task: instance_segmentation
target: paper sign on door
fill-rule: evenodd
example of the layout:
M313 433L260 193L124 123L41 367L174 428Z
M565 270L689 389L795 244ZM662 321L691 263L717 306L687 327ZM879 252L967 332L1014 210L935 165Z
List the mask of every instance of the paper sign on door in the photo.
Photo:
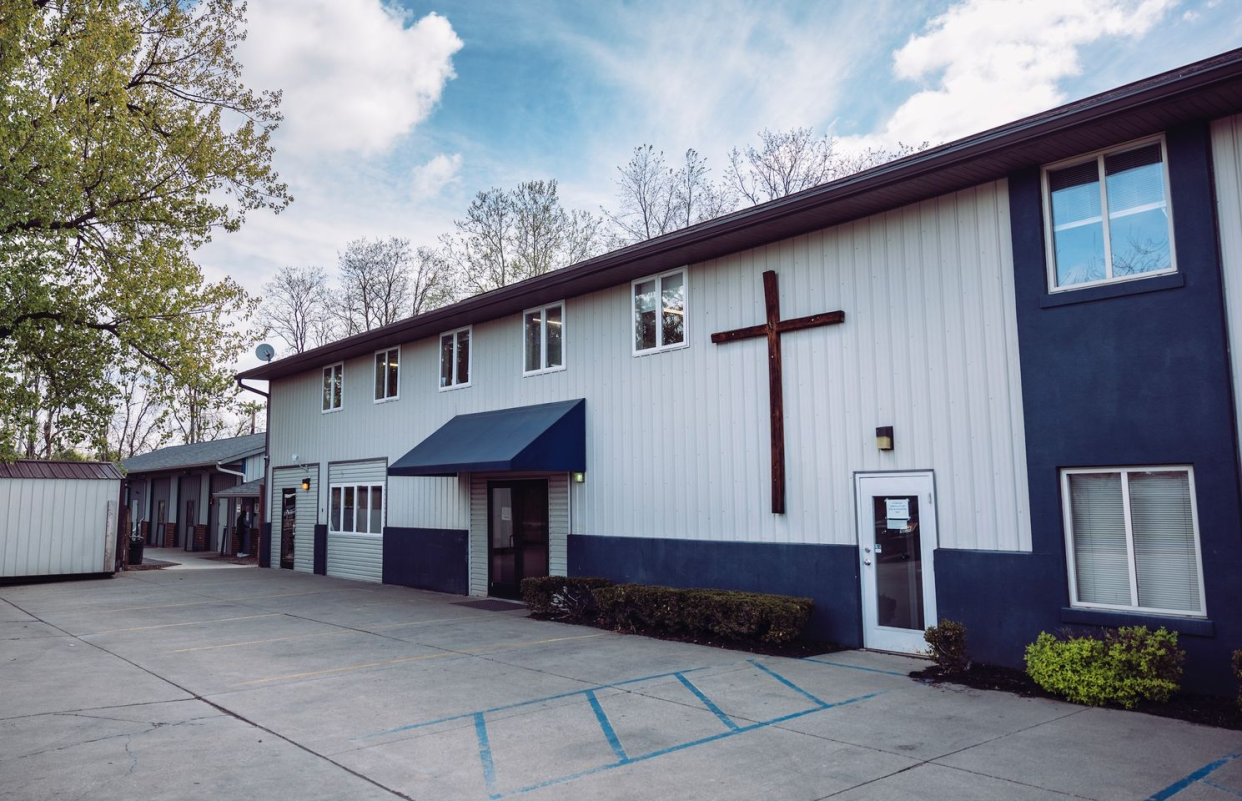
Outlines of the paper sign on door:
M886 512L886 519L893 520L908 521L910 517L908 498L890 498L885 500Z
M511 511L511 507L501 507L501 521L511 521L512 517Z

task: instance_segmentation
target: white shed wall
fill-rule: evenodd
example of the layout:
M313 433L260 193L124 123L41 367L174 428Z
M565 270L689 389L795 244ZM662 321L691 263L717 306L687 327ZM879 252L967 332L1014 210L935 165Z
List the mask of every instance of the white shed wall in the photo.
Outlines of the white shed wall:
M119 501L120 481L114 480L65 479L0 479L0 577L109 573L114 570L116 508Z
M855 540L852 477L855 471L932 469L937 483L941 547L1025 551L1031 549L1007 186L1000 181L689 268L688 348L633 358L628 283L566 302L566 371L521 377L521 318L516 315L474 326L472 386L440 392L436 338L402 345L400 400L372 402L373 357L346 362L343 410L322 414L319 370L272 383L271 445L274 462L297 452L304 461L399 457L455 415L581 397L587 399L587 480L571 486L573 534L771 542L852 544ZM770 514L766 350L762 339L714 346L710 333L760 323L764 318L761 272L776 269L785 319L843 308L845 324L790 333L783 338L788 514ZM470 507L456 479L393 479L389 524L463 529ZM895 426L896 450L882 453L874 447L874 427Z

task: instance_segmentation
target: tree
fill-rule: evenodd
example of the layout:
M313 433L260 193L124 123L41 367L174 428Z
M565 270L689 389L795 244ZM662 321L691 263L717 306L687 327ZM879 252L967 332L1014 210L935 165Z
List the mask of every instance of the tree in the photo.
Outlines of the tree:
M412 304L411 268L414 262L409 240L392 237L388 239L361 239L350 242L339 257L340 287L334 311L346 336L352 335L390 324L409 315Z
M707 177L706 159L692 149L686 151L682 165L676 171L667 165L662 151L656 151L651 144L636 147L630 161L618 168L618 211L614 214L604 209L604 215L614 226L616 237L620 244L639 242L719 216L732 210L735 201L727 187L715 187Z
M263 315L272 332L279 336L293 353L301 353L310 348L331 342L334 325L330 308L326 274L321 268L311 266L300 268L286 266L279 270L273 280L264 285Z
M576 263L600 253L605 247L602 220L587 212L565 210L560 204L557 182L537 180L521 183L516 189L508 191L495 188L479 192L463 218L455 221L455 232L441 237L441 253L456 272L465 290L471 294L482 293Z
M759 148L749 144L743 151L735 148L730 153L726 179L741 197L753 204L774 200L906 156L927 145L909 146L899 143L894 149L872 148L853 154L838 152L836 140L829 136L816 137L811 128L795 128L787 131L773 132L767 129L759 133Z
M132 361L121 366L112 380L118 391L113 416L107 432L106 446L100 456L103 460L118 462L163 446L172 437L172 431L168 428L169 410L159 402L159 393L149 368L143 368Z
M443 253L433 248L419 247L415 252L410 294L413 315L418 315L449 304L454 301L456 292L451 264Z
M271 166L271 135L279 121L279 93L256 93L242 85L234 48L243 36L244 6L228 0L108 0L15 0L0 5L0 260L0 396L8 406L0 410L0 455L15 455L22 432L41 428L39 454L52 453L56 443L88 438L102 445L116 391L109 379L110 369L130 358L175 382L205 379L204 372L222 372L222 360L197 358L199 346L220 354L233 347L227 321L252 310L245 292L230 279L209 284L189 255L215 232L237 230L248 211L264 208L280 211L291 199Z

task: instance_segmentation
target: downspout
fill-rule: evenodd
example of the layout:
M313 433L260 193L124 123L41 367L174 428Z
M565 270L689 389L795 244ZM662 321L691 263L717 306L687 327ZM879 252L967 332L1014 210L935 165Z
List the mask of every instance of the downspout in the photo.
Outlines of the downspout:
M270 393L245 385L240 377L236 377L236 381L239 388L261 396L265 399L265 439L263 477L260 489L258 522L259 528L259 538L262 539L262 527L268 516L267 499L268 476L270 465L270 414L271 408ZM269 540L269 568L270 566L271 544Z

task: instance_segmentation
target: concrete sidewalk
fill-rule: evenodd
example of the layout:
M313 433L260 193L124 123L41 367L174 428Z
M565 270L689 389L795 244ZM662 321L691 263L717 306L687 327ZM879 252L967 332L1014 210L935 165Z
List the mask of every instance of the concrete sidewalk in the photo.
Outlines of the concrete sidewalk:
M485 611L461 605L461 597L270 570L165 570L98 580L0 588L0 799L75 798L505 799L1054 799L1058 798L1221 800L1242 797L1242 734L1141 715L913 682L905 674L922 662L894 656L853 651L802 660L771 658L532 620L519 611Z
M169 567L161 568L165 570L206 570L244 568L256 568L257 564L235 564L218 558L219 554L214 551L187 551L181 548L171 547L167 548L151 547L144 548L144 561L153 560L172 563Z

